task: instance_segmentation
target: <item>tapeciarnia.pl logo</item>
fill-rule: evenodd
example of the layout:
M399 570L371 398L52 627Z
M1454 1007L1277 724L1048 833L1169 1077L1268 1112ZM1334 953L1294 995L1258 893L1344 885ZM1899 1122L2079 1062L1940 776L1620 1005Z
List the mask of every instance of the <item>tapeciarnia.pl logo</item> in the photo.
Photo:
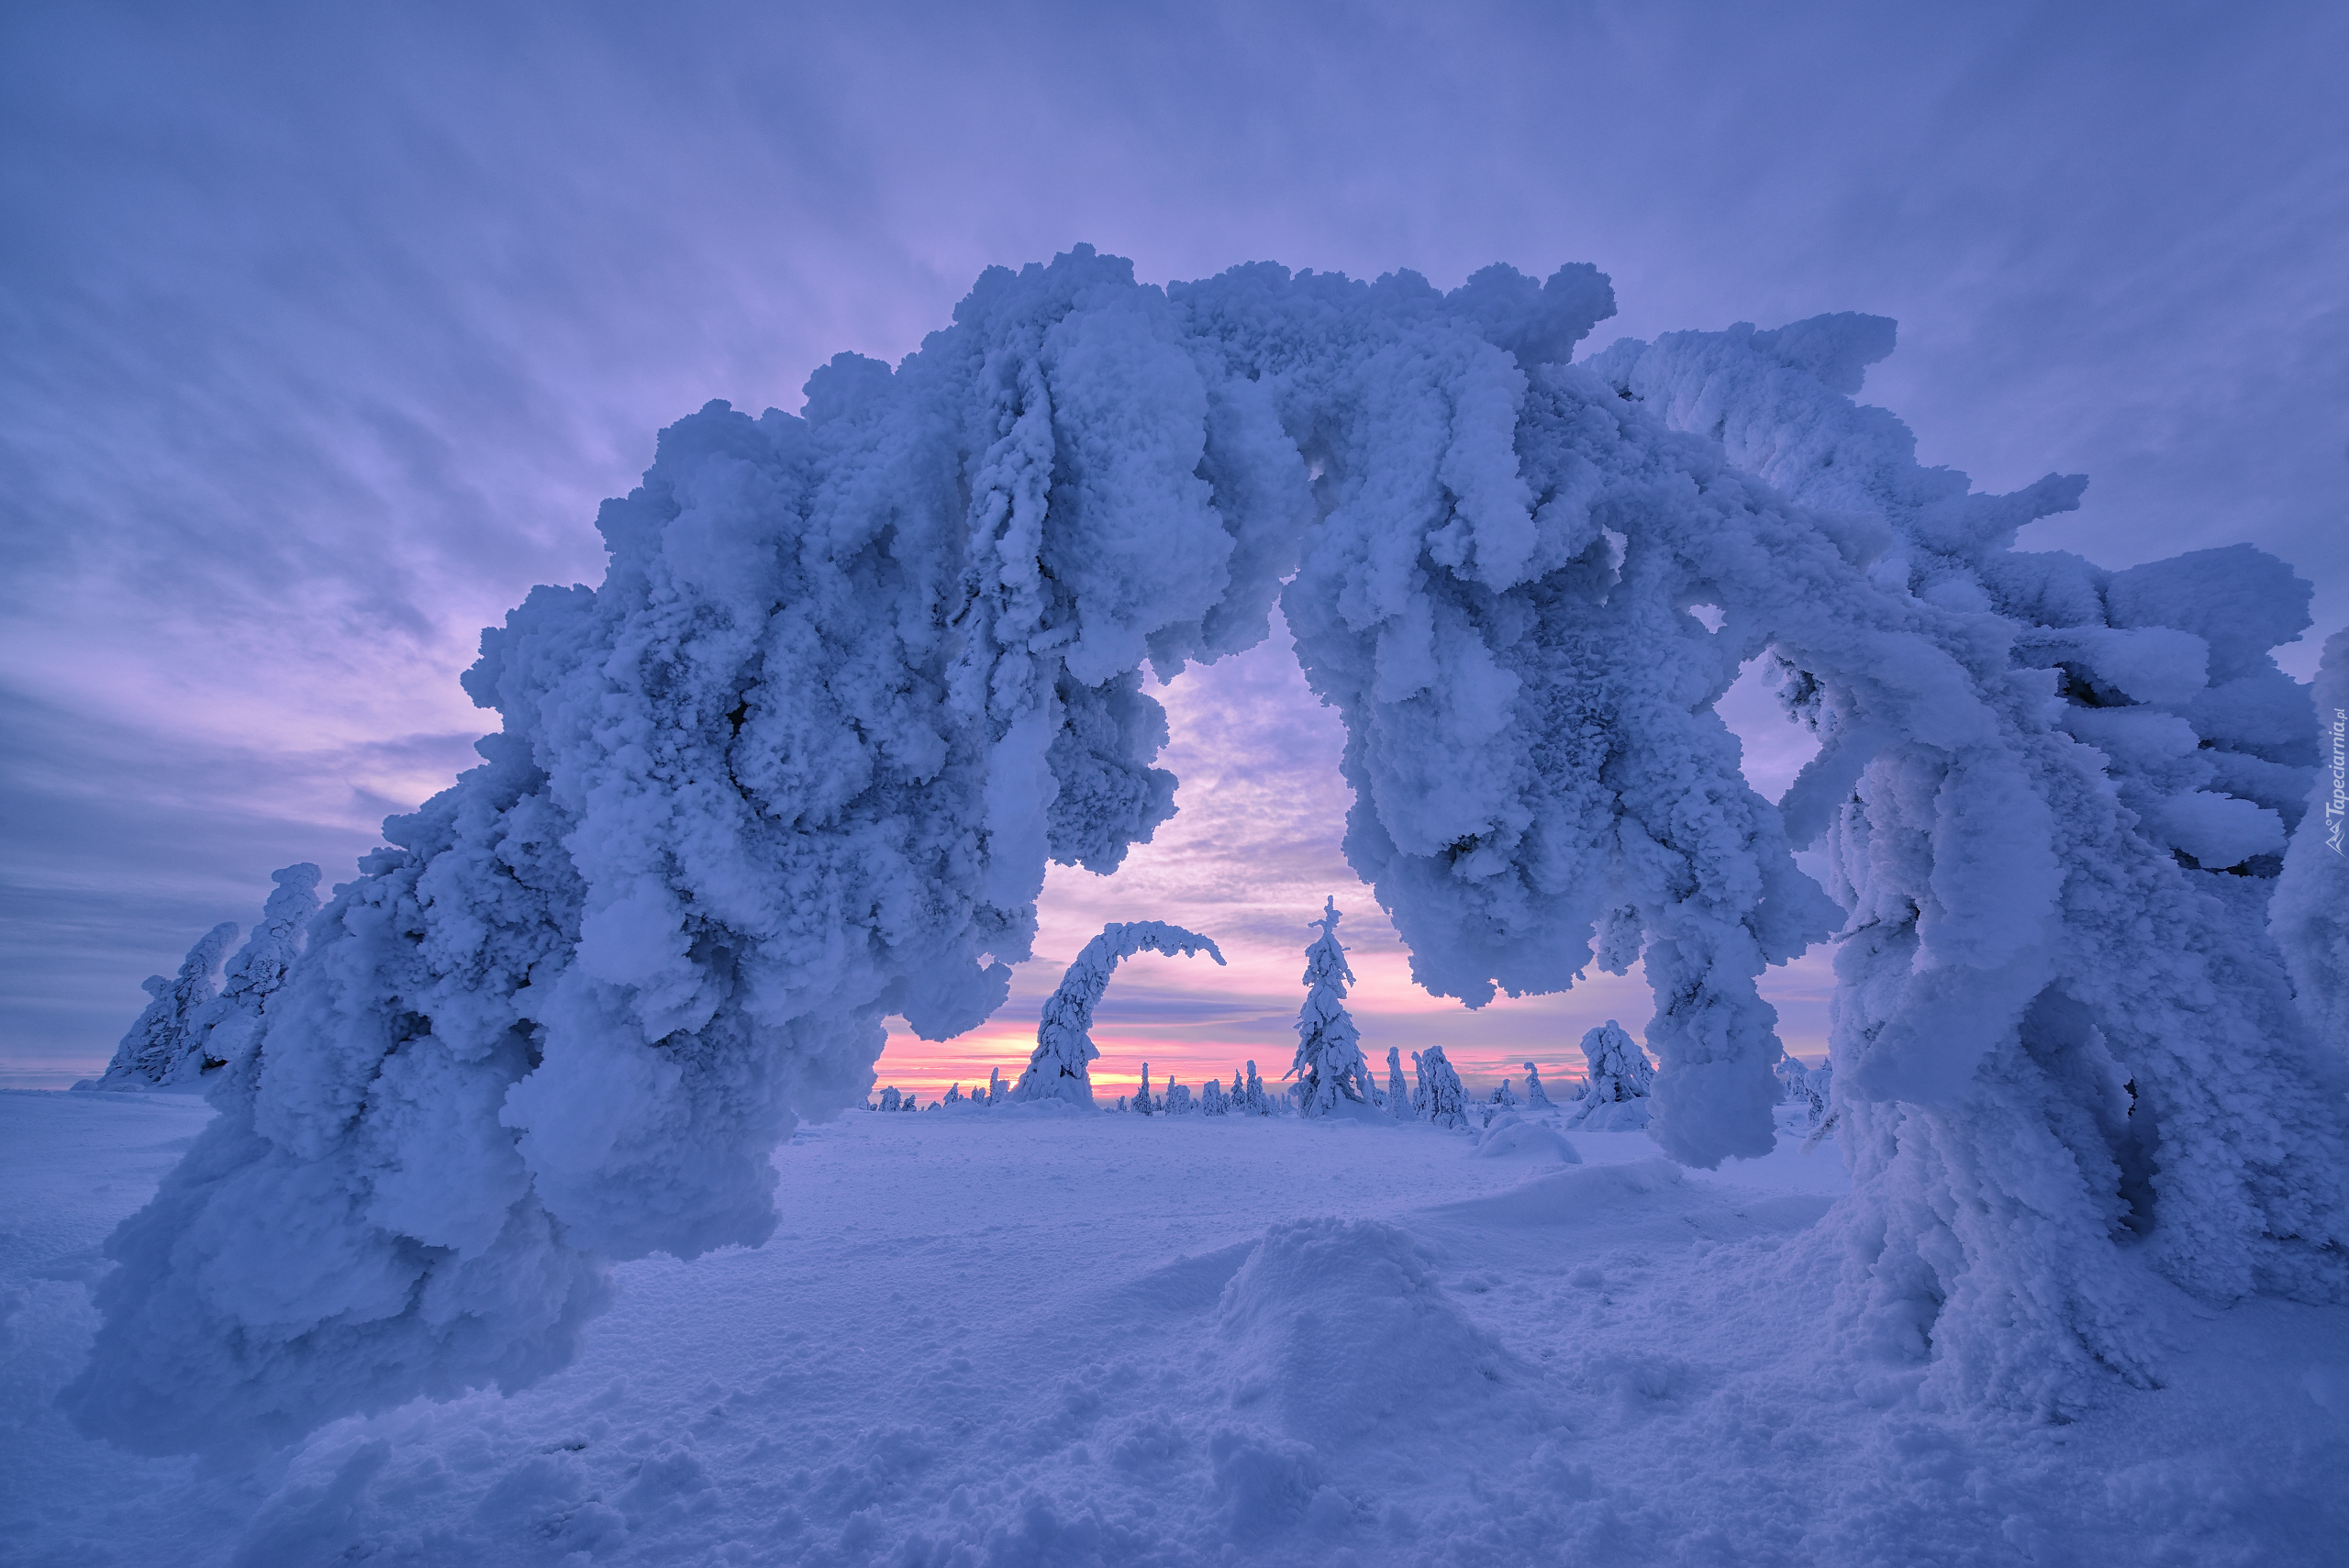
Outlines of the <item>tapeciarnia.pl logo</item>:
M2343 854L2344 820L2349 818L2349 713L2336 706L2329 727L2331 792L2324 806L2327 846L2337 855Z

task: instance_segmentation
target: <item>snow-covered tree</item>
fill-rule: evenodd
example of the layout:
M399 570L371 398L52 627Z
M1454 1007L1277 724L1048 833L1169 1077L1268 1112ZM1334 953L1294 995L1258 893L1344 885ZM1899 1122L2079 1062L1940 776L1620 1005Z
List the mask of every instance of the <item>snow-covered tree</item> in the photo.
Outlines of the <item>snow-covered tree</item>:
M1170 1074L1164 1093L1164 1108L1167 1115L1187 1114L1195 1109L1194 1095L1189 1087L1173 1079Z
M1252 1058L1246 1062L1246 1074L1244 1091L1244 1104L1251 1114L1270 1115L1273 1107L1255 1062Z
M942 1098L941 1104L952 1105L963 1103L963 1098L958 1080L950 1084L950 1089Z
M1130 1100L1130 1109L1145 1116L1154 1114L1156 1109L1150 1084L1150 1064L1146 1061L1141 1063L1140 1080L1137 1089Z
M986 1093L985 1103L991 1106L1004 1103L1009 1089L1002 1079L1000 1069L991 1067L989 1076L989 1085Z
M1094 1106L1088 1066L1099 1054L1089 1035L1093 1013L1119 961L1143 951L1188 956L1204 951L1220 967L1225 961L1212 940L1166 922L1110 923L1083 949L1041 1011L1035 1050L1011 1096L1019 1102L1058 1097L1090 1109Z
M1364 1104L1370 1099L1368 1069L1360 1049L1357 1031L1343 1004L1347 985L1355 980L1335 933L1341 916L1331 897L1326 900L1324 916L1313 925L1322 933L1308 948L1303 979L1308 993L1297 1024L1299 1041L1289 1075L1297 1079L1299 1110L1306 1116L1324 1115L1344 1098Z
M903 1098L895 1085L885 1087L881 1090L877 1109L886 1112L893 1112L900 1109Z
M103 1075L90 1086L105 1090L143 1088L194 1081L202 1071L200 1014L218 993L217 974L225 953L240 929L235 922L223 922L210 929L190 949L174 977L149 976L141 984L152 1000L123 1038Z
M316 863L299 862L272 873L273 889L264 904L262 919L224 969L222 988L198 1016L201 1070L236 1080L239 1097L250 1092L249 1065L271 1009L306 946L308 929L320 906L316 890L322 873Z
M1418 1113L1414 1110L1413 1097L1404 1077L1400 1063L1398 1048L1390 1047L1386 1054L1387 1073L1386 1095L1386 1109L1399 1120L1409 1120Z
M1505 1109L1517 1107L1520 1103L1512 1087L1511 1081L1505 1078L1491 1096L1491 1103L1495 1106Z
M1798 1103L1804 1099L1804 1082L1809 1070L1789 1053L1782 1056L1775 1066L1774 1073L1781 1087L1781 1099L1789 1103Z
M1200 1093L1199 1110L1205 1115L1225 1115L1229 1108L1229 1102L1219 1079L1211 1074L1204 1080Z
M1547 1095L1537 1067L1533 1062L1528 1060L1524 1064L1528 1084L1526 1101L1529 1107L1536 1110L1551 1107L1553 1103Z
M1441 1047L1431 1045L1423 1051L1413 1051L1417 1078L1412 1101L1417 1115L1441 1128L1454 1129L1467 1125L1466 1097L1464 1084Z
M1597 1131L1629 1130L1647 1126L1653 1114L1650 1092L1656 1073L1637 1042L1611 1018L1602 1026L1586 1031L1580 1045L1586 1062L1586 1094L1567 1116L1567 1127Z
M484 639L465 689L503 718L479 765L388 832L324 912L197 1146L115 1239L90 1364L61 1397L86 1430L152 1450L257 1445L415 1394L528 1381L564 1364L616 1260L758 1241L774 1227L772 1152L796 1120L853 1103L899 1016L924 1040L967 1032L1003 1003L1052 862L1108 871L1173 813L1164 715L1141 677L1253 647L1277 601L1312 687L1347 726L1348 849L1433 993L1477 1003L1641 965L1655 1000L1653 1138L1668 1156L1705 1168L1772 1148L1778 1035L1755 978L1841 931L1831 1049L1852 1194L1799 1244L1840 1250L1831 1339L1914 1346L1942 1397L2063 1411L2096 1379L2156 1375L2147 1272L2208 1304L2267 1291L2335 1301L2347 1293L2349 1122L2336 1044L2349 963L2310 695L2270 654L2308 625L2309 584L2248 545L2110 571L2065 552L2015 550L2019 528L2075 506L2085 481L2054 475L2004 496L1920 462L1906 426L1853 396L1895 339L1890 321L1849 314L1573 350L1613 301L1596 268L1485 269L1448 294L1400 272L1375 285L1263 264L1161 288L1087 248L1017 272L991 269L944 328L896 367L842 354L809 378L803 415L709 406L665 430L642 485L598 514L610 563L599 587L539 588ZM1765 656L1820 751L1779 803L1754 795L1715 704L1745 664ZM290 1282L264 1297L213 1289L227 1257ZM1055 1046L1038 1092L1086 1097ZM384 1307L351 1316L346 1282L364 1278ZM1829 895L1793 862L1816 846Z

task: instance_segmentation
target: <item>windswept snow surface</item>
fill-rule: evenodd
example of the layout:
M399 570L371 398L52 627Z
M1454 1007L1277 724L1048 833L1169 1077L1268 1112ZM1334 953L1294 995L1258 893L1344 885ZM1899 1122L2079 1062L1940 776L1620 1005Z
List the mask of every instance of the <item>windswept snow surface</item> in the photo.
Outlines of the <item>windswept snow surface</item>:
M188 1459L142 1459L75 1435L50 1402L90 1342L98 1241L139 1202L210 1112L193 1097L1 1094L0 1562L31 1568L319 1564L961 1565L1419 1564L2077 1565L2295 1568L2338 1562L2349 1509L2349 1309L2263 1301L2210 1315L2146 1276L2174 1352L2161 1390L2110 1385L2068 1426L1933 1401L1913 1363L1842 1362L1824 1342L1836 1265L1815 1224L1846 1180L1832 1142L1803 1157L1801 1107L1780 1108L1775 1152L1700 1173L1661 1161L1643 1134L1573 1133L1585 1163L1476 1157L1471 1136L1373 1119L851 1113L776 1151L782 1228L767 1247L623 1263L572 1365L511 1397L484 1392L331 1424L252 1469L207 1473Z

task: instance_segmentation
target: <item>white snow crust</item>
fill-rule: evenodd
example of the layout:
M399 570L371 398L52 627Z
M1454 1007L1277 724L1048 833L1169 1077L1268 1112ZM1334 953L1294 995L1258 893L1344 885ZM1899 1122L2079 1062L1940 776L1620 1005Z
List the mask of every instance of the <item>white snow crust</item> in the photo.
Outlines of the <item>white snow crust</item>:
M192 1096L0 1094L1 1562L136 1568L368 1562L411 1568L674 1568L680 1564L1058 1564L1060 1568L1716 1563L1750 1568L1880 1568L1888 1563L2321 1568L2349 1529L2349 1309L2267 1298L2214 1316L2148 1272L2145 1298L2172 1318L2165 1388L2143 1393L2118 1384L2061 1427L1927 1397L1920 1365L1845 1363L1822 1332L1839 1287L1835 1253L1808 1244L1847 1181L1832 1141L1803 1156L1800 1107L1782 1107L1775 1152L1706 1173L1672 1165L1642 1133L1576 1133L1584 1164L1475 1157L1468 1136L1374 1119L857 1114L800 1131L774 1155L781 1228L766 1247L614 1265L611 1309L585 1328L571 1365L509 1396L488 1390L332 1423L253 1466L227 1472L79 1440L51 1401L90 1344L102 1240L198 1136L208 1107Z

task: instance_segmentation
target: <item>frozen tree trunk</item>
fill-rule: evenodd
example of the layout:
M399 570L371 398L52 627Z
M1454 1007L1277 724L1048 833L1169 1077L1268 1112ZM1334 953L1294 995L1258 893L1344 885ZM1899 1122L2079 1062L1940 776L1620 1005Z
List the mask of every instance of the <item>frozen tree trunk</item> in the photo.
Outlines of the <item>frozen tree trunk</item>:
M1205 951L1220 967L1225 962L1212 940L1163 922L1110 923L1083 949L1043 1008L1035 1050L1011 1096L1019 1102L1057 1097L1089 1109L1094 1106L1088 1066L1099 1054L1089 1035L1093 1013L1119 960L1145 951L1188 956Z
M1289 1075L1297 1079L1299 1110L1308 1117L1326 1114L1344 1099L1365 1104L1371 1098L1369 1071L1359 1046L1358 1033L1343 1004L1347 985L1355 979L1334 932L1341 917L1331 897L1326 900L1324 916L1316 924L1322 935L1308 949L1303 982L1308 993L1296 1027L1300 1040Z

